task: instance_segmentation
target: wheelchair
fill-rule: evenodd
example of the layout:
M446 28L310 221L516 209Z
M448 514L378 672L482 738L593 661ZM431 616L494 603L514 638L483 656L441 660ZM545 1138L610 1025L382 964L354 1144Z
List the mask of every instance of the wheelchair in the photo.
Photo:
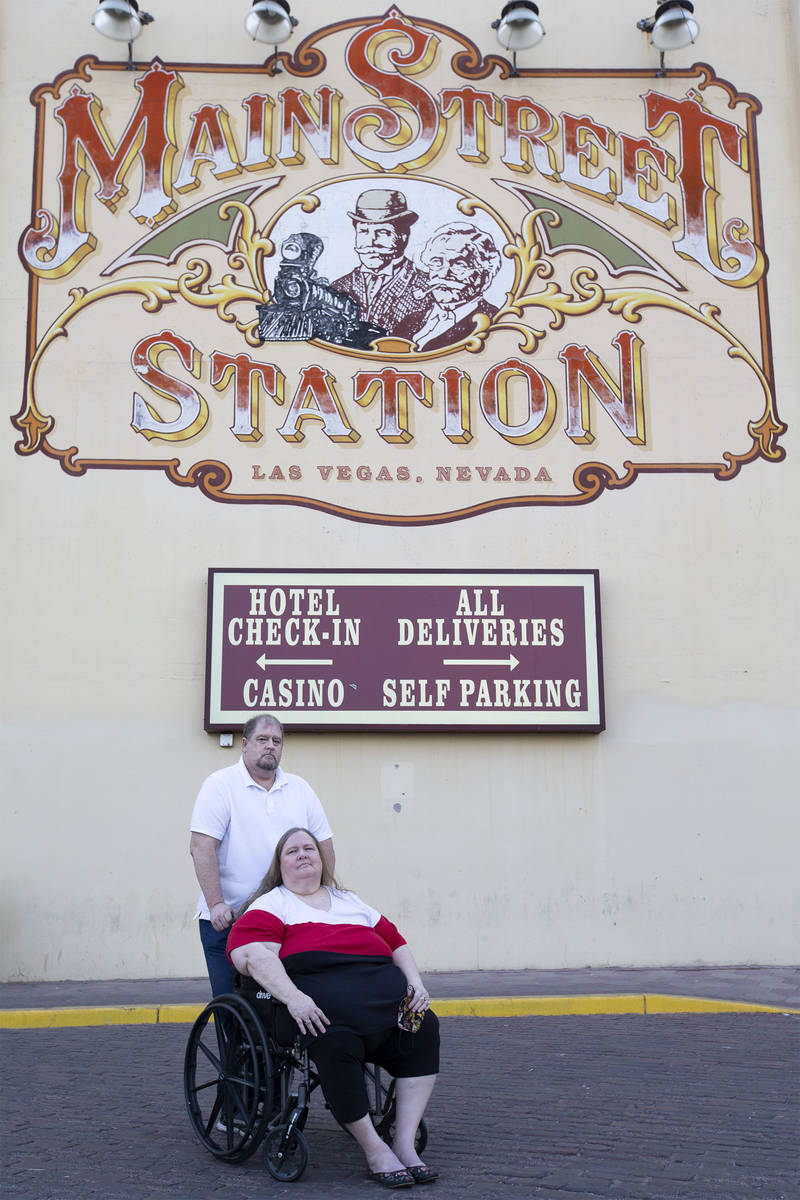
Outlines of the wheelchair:
M245 1161L263 1144L263 1162L271 1177L280 1182L294 1182L302 1176L310 1157L304 1133L311 1097L321 1083L298 1030L293 1041L278 1036L279 1025L290 1025L287 1010L263 990L247 996L241 980L237 978L236 991L215 997L200 1014L191 1030L184 1058L184 1092L190 1123L203 1146L218 1159L231 1164ZM395 1083L376 1064L364 1064L371 1119L382 1139L392 1141L395 1118ZM421 1154L428 1141L424 1119L417 1130L416 1149ZM283 1009L284 1020L277 1019Z

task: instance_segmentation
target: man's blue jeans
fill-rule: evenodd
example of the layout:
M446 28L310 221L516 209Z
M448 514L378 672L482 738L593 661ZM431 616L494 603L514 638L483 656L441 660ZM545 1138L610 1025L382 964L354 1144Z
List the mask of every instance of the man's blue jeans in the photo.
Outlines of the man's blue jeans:
M226 955L226 947L229 929L217 932L209 920L199 919L199 929L213 996L233 992L235 971Z

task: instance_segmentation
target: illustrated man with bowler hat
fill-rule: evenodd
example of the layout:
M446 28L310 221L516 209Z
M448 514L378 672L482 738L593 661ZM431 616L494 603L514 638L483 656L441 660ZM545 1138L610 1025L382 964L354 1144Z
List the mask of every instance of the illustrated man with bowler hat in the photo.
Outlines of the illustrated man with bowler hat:
M361 319L392 333L400 321L422 315L426 302L414 293L424 288L427 277L419 271L405 254L412 226L418 219L418 215L409 209L404 194L398 190L370 189L360 194L352 212L347 212L355 228L354 246L361 265L331 284L334 289L348 294L358 303Z

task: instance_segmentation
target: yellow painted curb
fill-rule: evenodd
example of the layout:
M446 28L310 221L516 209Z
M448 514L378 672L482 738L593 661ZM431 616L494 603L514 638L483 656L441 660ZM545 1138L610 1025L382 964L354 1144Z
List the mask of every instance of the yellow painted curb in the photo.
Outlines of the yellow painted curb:
M158 1006L84 1006L76 1007L4 1010L0 1011L0 1028L11 1028L22 1029L133 1024L157 1024Z
M644 996L634 995L527 996L497 997L479 997L432 1000L431 1004L438 1016L466 1016L493 1017L547 1015L592 1015L613 1013L626 1014L644 1014Z
M129 1024L193 1023L205 1006L204 1004L173 1004L169 1005L113 1006L94 1006L32 1009L0 1010L0 1028L22 1029L97 1026Z
M497 1017L591 1015L655 1015L703 1013L754 1013L800 1015L800 1009L695 997L649 994L595 994L572 996L527 996L432 999L432 1005L439 1016ZM0 1010L0 1028L15 1029L56 1028L140 1024L192 1023L203 1009L203 1003L130 1006L96 1006Z
M644 999L647 1014L658 1015L673 1013L781 1013L791 1015L800 1015L800 1010L796 1009L745 1002L736 1002L723 1000L693 997L655 994L645 994Z
M161 1006L158 1010L158 1023L193 1023L205 1007L205 1004L170 1004Z

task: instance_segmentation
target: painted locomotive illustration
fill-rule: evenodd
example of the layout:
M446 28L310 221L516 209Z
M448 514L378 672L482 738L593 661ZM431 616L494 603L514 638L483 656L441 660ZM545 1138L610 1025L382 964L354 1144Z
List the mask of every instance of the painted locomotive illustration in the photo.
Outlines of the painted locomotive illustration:
M385 329L361 320L357 303L349 294L333 289L327 280L317 275L315 265L324 248L324 243L316 235L305 232L298 232L285 239L281 246L281 259L273 288L273 303L257 305L259 317L259 335L262 341L301 341L316 338L344 346L367 348L373 340L386 334Z

